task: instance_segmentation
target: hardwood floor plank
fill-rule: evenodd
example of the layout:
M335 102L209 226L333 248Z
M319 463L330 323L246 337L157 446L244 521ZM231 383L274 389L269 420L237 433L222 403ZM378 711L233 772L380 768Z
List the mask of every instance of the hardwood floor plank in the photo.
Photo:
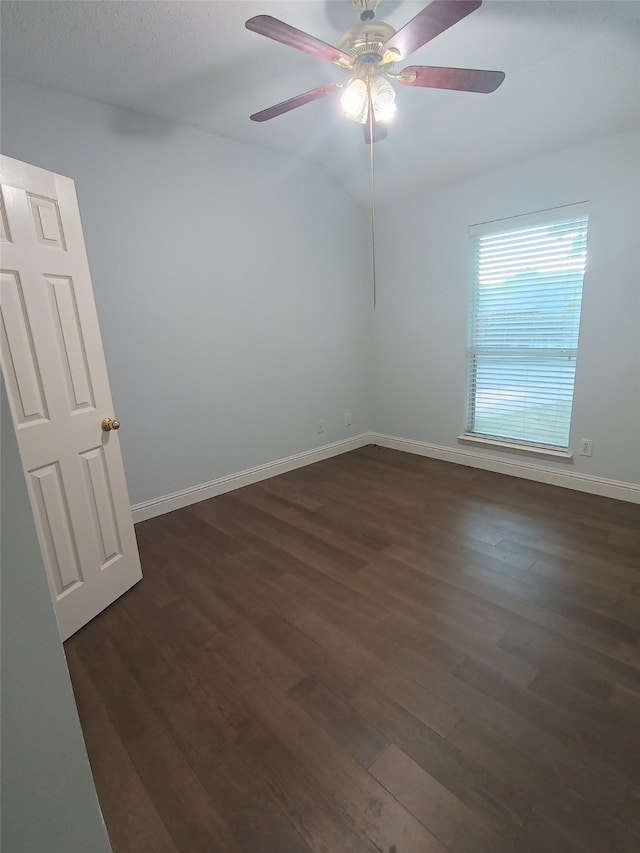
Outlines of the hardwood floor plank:
M247 660L269 678L281 689L286 692L306 677L306 671L300 666L286 653L282 651L266 637L264 633L247 622L233 632L229 632L226 638L225 646L233 646L234 654L241 660Z
M495 834L487 823L392 743L371 766L369 772L445 844L450 853L515 853L516 848L505 839Z
M500 833L514 836L530 807L513 789L505 786L496 778L455 750L429 727L362 676L366 670L361 667L349 667L341 657L336 658L331 652L312 640L299 629L274 615L264 629L285 648L289 649L296 659L340 697L366 722L398 745L417 762L477 811L485 816Z
M640 785L634 785L629 790L626 798L614 812L614 817L620 820L623 824L631 829L638 836L640 836Z
M191 690L176 671L161 658L155 655L152 646L143 634L138 634L135 626L128 620L122 620L119 624L110 628L110 636L114 646L120 655L131 656L128 667L150 706L161 720L164 727L192 766L195 759L202 755L216 754L224 745L228 726L221 723L217 709L211 707L206 698Z
M67 648L67 659L79 713L83 723L83 732L90 758L100 804L113 848L124 853L177 853L178 849L174 844L160 815L146 789L84 669L75 649Z
M298 754L295 741L286 736L281 738L252 713L250 706L237 691L235 684L220 666L220 659L204 648L178 657L187 671L191 680L208 695L211 701L248 714L241 731L233 741L235 749L255 777L270 790L282 809L312 850L324 853L336 849L344 849L345 853L371 853L374 847L361 830L355 826L350 814L344 811L340 803L318 779L313 772L313 763ZM252 665L246 660L240 663L240 673ZM248 677L247 684L250 690L251 681Z
M300 760L277 738L260 726L257 722L236 746L244 764L261 784L271 791L283 811L314 853L330 853L338 850L344 853L378 853L379 849L354 825L349 815L343 811L338 801L323 787L309 770L306 762Z
M254 774L234 745L229 745L216 754L197 763L197 773L210 797L224 813L226 821L246 851L260 850L266 853L308 853L310 847L281 809L271 789L263 784Z
M372 579L387 591L396 612L401 611L415 618L427 615L431 626L442 618L441 614L446 612L446 619L454 621L456 625L464 626L492 645L505 633L505 628L496 621L486 617L465 602L458 606L455 599L448 590L444 590L442 583L421 572L401 563L383 557L362 568L359 573L366 583Z
M640 691L637 692L616 684L608 698L611 705L615 707L630 710L636 720L640 720Z
M443 577L446 572L457 573L456 582L468 591L499 604L516 615L559 634L569 640L574 640L596 652L601 653L634 668L640 676L640 649L626 638L618 640L564 616L536 604L535 593L518 583L516 587L509 580L505 581L495 572L474 566L473 570L461 570L454 565L438 569ZM412 550L394 547L387 549L387 554L418 568L424 567L433 572L433 565L422 562L419 546L415 546Z
M520 832L516 841L517 849L524 853L549 853L549 851L562 851L562 853L585 853L581 840L574 838L570 830L553 823L534 810L525 823ZM601 853L605 853L604 849Z
M284 521L256 506L259 502L255 499L242 495L242 490L227 496L227 502L247 519L255 530L262 533L268 541L275 535L280 543L288 545L285 550L305 558L323 557L330 562L348 569L356 569L366 563L366 558L359 557L350 551L332 544L324 535L320 536L308 532L294 524Z
M572 729L572 740L580 745L604 764L612 766L622 773L626 773L631 781L640 779L640 717L634 713L627 713L622 709L617 709L595 701L569 685L552 677L541 675L536 677L528 689L559 708L571 710L575 714Z
M628 823L618 816L618 812L624 812L629 802L628 791L623 788L608 798L592 790L592 797L585 798L585 784L592 784L590 779L581 779L581 768L570 763L561 755L547 752L547 758L533 757L502 741L498 735L491 733L482 727L463 719L449 737L449 741L471 758L499 773L505 782L515 787L528 797L536 814L556 826L569 828L572 838L581 838L582 849L605 853L605 849L629 852L637 849L639 838ZM520 833L515 844L519 845Z
M332 692L313 676L308 676L289 690L289 694L299 706L315 719L334 740L365 769L371 765L389 743L387 738L367 723L343 700Z
M626 776L605 762L600 762L590 753L567 742L571 733L573 716L570 711L558 718L552 707L533 703L530 710L526 707L527 693L519 695L517 689L507 682L498 683L492 691L491 684L495 679L486 674L475 684L466 682L428 662L419 651L405 649L396 657L398 667L431 688L435 694L445 696L463 712L464 720L486 729L512 748L520 751L553 772L561 766L568 782L594 803L606 801L613 806L617 805L627 786ZM546 723L546 728L541 728L539 722Z
M253 559L260 558L265 561L264 565L269 573L277 574L285 571L296 570L305 563L297 557L263 536L259 535L249 521L227 506L225 502L204 501L192 506L193 512L206 520L208 524L243 543L246 547L245 551L234 554L236 560L242 562L241 558L250 555Z
M272 690L268 681L257 671L240 670L235 659L231 662L227 654L224 658L215 651L215 665L236 688L250 706L254 715L271 731L281 739L288 737L291 731L295 732L297 751L307 762L320 783L342 806L362 832L381 848L394 846L408 853L430 853L443 853L444 848L420 823L383 789L376 785L368 774L343 752L325 732L285 694Z
M413 678L407 678L392 665L378 655L370 653L365 645L344 633L315 613L299 623L302 630L334 654L350 667L353 672L362 672L365 680L371 684L373 688L391 699L444 738L461 717L461 712L455 705L440 695L432 693L429 688Z
M555 705L529 690L520 688L503 678L495 671L489 670L468 659L455 670L455 677L463 681L477 692L485 695L520 718L529 722L562 738L566 738L575 725L575 713L573 709Z
M599 698L608 696L617 682L640 693L640 670L608 655L585 646L578 640L566 637L543 625L523 619L517 629L509 631L497 641L497 645L524 659L534 662L547 671L561 671L577 687Z
M533 678L537 672L535 668L521 660L507 653L494 644L499 638L497 636L493 643L480 634L457 623L455 619L437 612L425 606L425 631L436 640L445 643L465 655L473 658L499 672L518 685L526 686ZM371 590L388 589L392 584L392 576L386 582L378 583L379 569L374 566L368 566L366 573L361 575L361 583L366 583Z
M188 528L190 537L194 535L206 542L207 550L209 554L233 555L246 549L246 545L242 540L229 535L202 518L190 507L186 507L175 512L176 517Z
M247 504L268 514L276 519L290 523L298 529L336 545L358 558L367 561L374 559L378 552L385 546L383 542L361 534L340 524L326 522L315 512L287 501L279 496L274 496L260 483L249 492L244 492L241 497Z
M92 681L140 776L176 847L180 850L218 851L226 853L245 853L215 805L208 796L188 762L140 691L107 637L100 630L100 616L76 635L74 644Z

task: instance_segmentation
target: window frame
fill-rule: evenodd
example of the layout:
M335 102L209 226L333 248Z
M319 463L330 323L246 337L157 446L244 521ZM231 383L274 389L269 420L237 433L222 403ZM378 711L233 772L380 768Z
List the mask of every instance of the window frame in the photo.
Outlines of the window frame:
M559 207L473 225L468 228L469 264L467 326L465 428L457 440L473 444L497 447L508 450L567 459L573 456L570 450L573 409L575 397L575 366L572 379L567 444L555 444L499 434L490 434L475 430L477 405L477 366L478 350L484 348L476 344L475 335L478 324L479 280L478 272L479 268L478 241L484 235L498 235L531 227L547 225L551 226L585 218L585 254L587 250L589 221L589 203L585 201ZM586 254L580 287L580 310L578 316L578 329L575 347L529 347L529 355L570 358L577 364L582 307L587 260ZM527 348L514 346L499 349L501 356L512 356L514 360L526 357Z

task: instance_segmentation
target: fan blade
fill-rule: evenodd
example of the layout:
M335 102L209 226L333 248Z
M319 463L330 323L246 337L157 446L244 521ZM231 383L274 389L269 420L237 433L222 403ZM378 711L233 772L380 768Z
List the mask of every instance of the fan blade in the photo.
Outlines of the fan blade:
M372 122L372 128L370 128L368 120L363 126L365 142L367 144L375 143L386 138L388 134L387 127L384 123L375 121L375 118Z
M409 66L402 71L394 80L402 85L483 93L490 93L496 90L506 78L504 72L440 67L418 66Z
M325 61L345 67L351 67L352 63L351 57L334 47L269 15L258 15L246 21L245 26L250 30L287 45Z
M379 52L383 55L389 48L399 53L402 59L458 22L481 6L483 0L434 0L388 40Z
M321 98L342 87L341 84L326 84L275 105L250 116L251 121L261 122L268 120L313 101Z

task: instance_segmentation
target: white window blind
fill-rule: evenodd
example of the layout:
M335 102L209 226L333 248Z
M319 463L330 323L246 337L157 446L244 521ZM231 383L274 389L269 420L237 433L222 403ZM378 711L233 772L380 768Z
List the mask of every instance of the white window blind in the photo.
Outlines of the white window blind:
M583 277L585 268L588 218L586 203L470 228L472 259L471 297L468 363L467 434L538 446L563 449L568 448L579 330Z

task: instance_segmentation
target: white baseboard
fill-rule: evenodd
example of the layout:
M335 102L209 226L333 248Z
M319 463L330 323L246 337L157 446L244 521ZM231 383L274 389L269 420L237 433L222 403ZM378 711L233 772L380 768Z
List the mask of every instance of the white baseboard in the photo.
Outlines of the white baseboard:
M572 472L567 472L539 465L499 458L464 448L453 448L371 432L369 441L380 446L504 474L634 503L640 503L640 485Z
M357 436L267 463L239 472L221 477L206 483L133 505L132 512L134 524L192 504L287 472L367 445L372 443L371 433L364 433Z
M640 503L640 485L572 472L566 472L546 467L508 459L502 459L464 448L454 448L370 432L267 463L132 506L133 521L136 523L301 467L371 444L526 479L634 503Z

